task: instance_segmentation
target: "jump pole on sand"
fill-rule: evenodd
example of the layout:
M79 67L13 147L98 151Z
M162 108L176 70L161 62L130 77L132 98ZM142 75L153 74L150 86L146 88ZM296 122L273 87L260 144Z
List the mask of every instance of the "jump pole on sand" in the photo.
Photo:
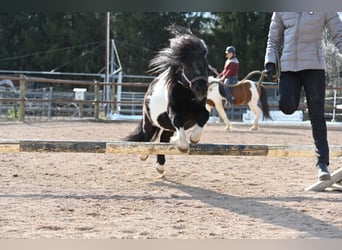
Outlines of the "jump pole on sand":
M254 144L250 145L244 144L190 144L188 151L184 152L180 151L174 144L168 143L134 142L125 142L121 141L111 142L85 141L74 141L68 140L64 141L56 140L0 140L0 153L29 152L56 152L79 153L96 153L119 154L131 154L154 155L158 154L173 155L215 155L238 156L258 156L281 157L311 157L315 156L315 150L313 145L266 145ZM306 189L306 191L322 191L328 187L337 185L342 179L342 168L332 173L331 181L318 182ZM342 146L330 146L330 157L342 157Z
M242 144L189 144L189 151L183 152L178 149L175 144L169 143L139 142L132 142L118 141L110 142L88 141L56 140L0 140L0 153L13 152L53 152L96 153L119 154L145 154L154 155L158 154L173 155L214 155L247 156L295 157L311 157L315 155L315 151L313 146L305 145L282 145ZM330 146L330 153L332 157L338 157L342 156L342 146Z
M334 189L342 190L342 168L337 169L339 170L334 171L331 175L331 180L325 181L319 181L317 182L305 189L305 191L316 191L318 192L323 191L327 188L331 188L330 187Z

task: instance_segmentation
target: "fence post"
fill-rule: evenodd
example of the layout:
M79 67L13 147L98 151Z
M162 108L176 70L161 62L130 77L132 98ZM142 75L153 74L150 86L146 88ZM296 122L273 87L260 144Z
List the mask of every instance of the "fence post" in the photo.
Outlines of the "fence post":
M95 90L94 107L95 105L94 110L94 116L95 120L99 120L99 106L100 94L100 90L99 92L100 88L99 84L96 80L95 82L95 86L94 88Z
M25 117L25 100L26 82L26 77L23 75L21 75L20 82L20 102L19 117L19 121L24 121Z
M53 87L50 87L49 90L49 95L48 99L50 100L48 103L48 118L50 121L51 117L52 103L53 90Z
M115 105L116 101L115 98L116 92L116 88L115 90L116 86L114 81L112 84L112 94L111 92L112 98L112 103L111 112L114 113L116 109Z

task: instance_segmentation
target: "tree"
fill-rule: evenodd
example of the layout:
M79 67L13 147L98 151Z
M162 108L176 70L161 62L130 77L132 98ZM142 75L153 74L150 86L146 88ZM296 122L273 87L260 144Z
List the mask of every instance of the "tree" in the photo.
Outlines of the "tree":
M341 73L342 67L342 57L338 52L338 50L334 44L330 35L327 31L325 31L324 38L324 43L326 63L326 67L327 85L331 87L337 87L342 86L342 81L341 77L342 77Z
M209 57L209 62L219 71L223 69L225 58L225 48L230 45L232 45L237 49L237 53L240 63L239 77L242 78L250 72L254 70L263 70L263 65L268 31L272 13L248 12L233 12L231 13L213 13L216 17L210 34L206 38L208 44L210 44Z
M103 52L104 40L104 21L101 15L97 13L52 13L48 14L44 13L2 13L0 16L0 46L1 54L0 65L1 69L45 71L49 71L58 69L67 72L92 72L100 70L104 60ZM89 59L90 54L99 55ZM100 62L100 54L102 62Z
M113 36L116 42L125 73L130 74L146 74L149 62L158 51L168 45L168 41L170 37L169 33L165 28L173 24L189 27L196 34L200 29L202 24L201 21L203 16L189 13L161 12L133 13L113 13L111 24Z
M253 70L262 69L268 29L271 13L248 12L238 13L208 13L186 12L181 13L171 12L117 12L110 15L111 38L114 38L118 49L124 72L128 74L147 74L148 64L158 50L168 45L169 34L165 27L175 24L188 27L197 35L205 41L209 49L208 62L221 71L225 59L224 50L227 45L234 45L237 49L239 59L241 63L240 78ZM25 12L15 13L0 13L0 69L17 70L73 72L78 73L94 73L103 72L104 65L105 13L64 13L60 12L52 13L31 13Z

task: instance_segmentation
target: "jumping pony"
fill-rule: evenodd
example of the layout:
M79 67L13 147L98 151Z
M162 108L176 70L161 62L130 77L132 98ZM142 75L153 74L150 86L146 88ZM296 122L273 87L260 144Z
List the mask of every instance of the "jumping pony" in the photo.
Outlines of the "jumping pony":
M250 130L257 130L259 126L259 120L262 113L264 119L272 119L269 113L269 107L265 87L261 84L264 74L263 72L258 71L254 71L249 74L243 79L234 85L230 85L233 98L233 105L237 106L244 105L248 105L251 110L254 114L254 119L253 124ZM220 116L226 124L226 130L230 130L231 124L227 116L224 108L227 106L228 102L226 96L225 98L224 86L221 80L210 75L209 80L209 85L208 89L207 102L206 106L209 112L214 108L216 109ZM261 76L258 83L247 79L253 75L259 73L262 75ZM212 68L209 69L213 70Z
M159 138L160 142L170 142L171 138L180 151L188 151L189 147L185 130L193 128L190 138L190 143L199 143L203 128L209 118L209 113L206 107L206 101L208 85L208 65L206 57L208 52L206 44L186 28L173 25L167 28L173 36L170 40L170 46L159 51L157 55L150 61L150 72L154 73L158 75L151 83L144 97L143 108L143 117L135 131L126 137L126 141L139 141L144 142L155 141ZM164 174L165 155L160 155L157 155L157 172ZM140 160L146 160L149 155L141 155Z

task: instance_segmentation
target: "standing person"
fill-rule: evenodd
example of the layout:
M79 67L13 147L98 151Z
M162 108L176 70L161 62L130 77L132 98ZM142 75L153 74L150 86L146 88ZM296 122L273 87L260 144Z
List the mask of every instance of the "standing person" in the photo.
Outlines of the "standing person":
M238 81L239 60L236 56L236 49L232 46L228 46L225 51L227 60L225 62L224 68L222 72L219 74L220 78L224 83L226 85L224 89L225 89L225 93L227 99L232 106L233 102L233 98L231 90L231 86L230 88L229 85L237 83Z
M342 54L342 23L337 13L303 12L285 12L281 13L275 12L272 16L269 32L265 56L265 72L270 79L275 73L275 67L277 55L281 52L280 64L281 74L279 82L279 96L280 94L279 106L280 110L286 114L292 114L298 108L300 97L301 89L304 88L312 131L317 159L316 166L319 181L331 180L331 177L328 169L329 163L329 148L327 138L327 129L324 114L325 92L325 55L323 47L323 33L326 28L329 32L333 41Z

